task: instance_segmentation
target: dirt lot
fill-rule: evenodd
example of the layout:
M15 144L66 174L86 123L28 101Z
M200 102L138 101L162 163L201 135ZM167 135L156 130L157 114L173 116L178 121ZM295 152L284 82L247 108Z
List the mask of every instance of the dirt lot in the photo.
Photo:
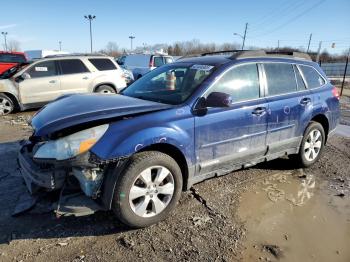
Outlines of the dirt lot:
M295 169L291 161L287 159L281 159L236 172L226 176L209 180L194 186L189 192L184 192L175 213L168 219L154 226L140 230L130 230L118 222L112 214L104 212L86 217L65 217L57 219L52 212L48 212L44 204L38 206L28 213L15 217L10 216L19 196L26 190L19 173L16 158L20 140L26 138L30 131L25 122L34 112L27 112L0 118L0 261L186 261L350 261L349 243L350 237L350 140L335 136L331 138L321 160L308 170Z

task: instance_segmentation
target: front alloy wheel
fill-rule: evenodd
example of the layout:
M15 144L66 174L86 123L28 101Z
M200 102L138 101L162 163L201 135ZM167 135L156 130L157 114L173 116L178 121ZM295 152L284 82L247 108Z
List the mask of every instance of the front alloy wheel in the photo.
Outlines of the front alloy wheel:
M6 115L11 113L14 109L14 105L10 98L3 94L0 94L0 115Z
M129 202L131 208L135 214L141 217L151 217L160 214L168 205L173 196L174 192L174 179L172 174L166 167L162 166L153 166L146 169L139 174L136 179L131 188L129 195Z
M129 158L125 168L121 172L116 183L112 208L117 217L125 224L134 228L139 228L149 226L165 219L175 207L181 195L182 187L182 174L179 166L173 158L166 154L156 151L139 152ZM112 165L109 172L119 172Z

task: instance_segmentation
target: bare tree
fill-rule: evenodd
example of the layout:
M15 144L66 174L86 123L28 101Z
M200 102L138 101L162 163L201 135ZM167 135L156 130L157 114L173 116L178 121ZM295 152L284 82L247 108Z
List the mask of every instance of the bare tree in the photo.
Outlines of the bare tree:
M16 51L20 51L21 50L20 47L20 42L14 39L11 39L7 41L7 50L12 52ZM3 44L4 48L5 50L5 47Z
M116 42L115 42L109 41L111 42L108 42L105 48L101 52L113 57L116 57L120 55L122 53L119 50L119 48Z

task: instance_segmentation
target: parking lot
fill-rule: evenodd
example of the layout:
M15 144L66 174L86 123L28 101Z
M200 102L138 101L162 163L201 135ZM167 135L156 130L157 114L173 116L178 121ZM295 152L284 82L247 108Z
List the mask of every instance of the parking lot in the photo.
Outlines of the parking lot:
M190 261L235 261L243 258L247 261L276 261L282 258L286 261L307 261L312 260L347 261L350 256L348 245L350 238L350 190L350 176L348 171L350 167L350 140L336 135L330 139L323 156L311 169L295 169L289 159L280 159L197 184L188 191L183 193L179 204L172 216L159 224L140 230L130 230L117 221L111 212L102 212L86 217L66 217L56 218L48 200L42 201L32 210L16 217L11 216L18 199L26 189L20 176L16 159L20 140L28 137L30 130L26 122L35 111L29 111L6 116L1 118L0 150L1 168L0 185L0 261L128 261L138 259L142 261ZM348 100L343 100L343 122L347 120ZM308 241L308 249L301 245L302 241Z

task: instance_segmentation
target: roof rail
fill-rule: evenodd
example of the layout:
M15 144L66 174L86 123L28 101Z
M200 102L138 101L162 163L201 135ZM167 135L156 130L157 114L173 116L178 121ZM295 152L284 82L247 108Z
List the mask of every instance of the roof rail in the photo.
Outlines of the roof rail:
M107 55L99 53L95 54L87 53L74 53L70 54L61 54L49 55L42 58L49 58L64 57L81 56L107 56Z
M308 54L299 52L292 52L294 51L288 52L283 52L285 51L279 52L272 51L258 50L244 50L246 51L237 52L230 57L232 59L248 58L265 57L275 57L294 58L303 59L311 61L312 60L310 56Z

